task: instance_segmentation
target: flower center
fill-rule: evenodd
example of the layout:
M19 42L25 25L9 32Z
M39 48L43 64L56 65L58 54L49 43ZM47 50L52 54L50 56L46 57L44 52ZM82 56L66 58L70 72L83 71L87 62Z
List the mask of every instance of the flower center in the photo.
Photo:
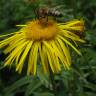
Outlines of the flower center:
M25 32L27 40L28 39L39 40L43 40L41 39L46 40L53 38L56 34L58 31L58 26L55 24L57 23L51 20L46 21L46 22L42 20L43 21L38 20L34 20L34 21L28 23L26 27L23 28L24 33Z

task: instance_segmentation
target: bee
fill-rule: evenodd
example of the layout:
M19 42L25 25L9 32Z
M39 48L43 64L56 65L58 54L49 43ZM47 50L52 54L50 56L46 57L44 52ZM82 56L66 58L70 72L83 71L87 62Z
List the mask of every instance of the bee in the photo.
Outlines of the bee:
M39 8L37 11L37 18L39 19L40 23L46 26L48 22L48 20L53 19L57 20L56 19L56 17L62 17L63 16L59 11L54 8L42 7L44 8Z
M44 7L46 8L39 8L37 12L38 18L45 18L50 16L53 17L62 17L63 16L59 11L54 8L50 8Z

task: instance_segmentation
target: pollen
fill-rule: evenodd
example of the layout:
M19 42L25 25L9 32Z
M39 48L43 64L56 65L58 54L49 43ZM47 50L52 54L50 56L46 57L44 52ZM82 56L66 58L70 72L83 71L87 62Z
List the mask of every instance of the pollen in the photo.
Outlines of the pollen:
M36 20L29 22L27 25L27 26L22 29L23 31L24 33L25 31L25 35L27 39L38 40L47 40L55 37L55 36L58 31L58 27L56 23L57 22L55 22L51 20L44 22L40 22L40 20Z

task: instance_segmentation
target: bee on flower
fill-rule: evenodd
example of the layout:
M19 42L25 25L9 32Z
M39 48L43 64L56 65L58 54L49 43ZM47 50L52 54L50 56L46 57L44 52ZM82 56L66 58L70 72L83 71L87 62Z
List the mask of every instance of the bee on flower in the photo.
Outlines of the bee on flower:
M0 41L0 48L2 48L3 49L5 54L9 54L7 58L6 58L4 62L4 66L12 66L13 62L15 62L16 70L17 71L20 73L22 72L26 59L28 58L27 67L27 75L33 74L31 75L36 75L38 65L39 67L40 65L40 68L45 74L49 72L49 65L53 73L57 73L60 72L62 67L61 66L63 65L65 70L68 69L70 69L71 65L71 57L69 47L70 47L80 55L81 55L80 51L76 48L75 43L74 45L71 41L84 43L84 39L83 41L79 36L80 35L75 34L74 31L78 33L82 33L84 30L84 21L82 20L74 20L63 23L59 23L54 20L50 19L46 20L46 16L45 14L43 18L38 18L35 20L30 21L28 22L24 25L16 25L22 28L16 32L15 32L5 35L1 35L0 38L4 38L2 37L6 38ZM46 14L49 12L48 10ZM38 61L40 61L39 64L38 63Z

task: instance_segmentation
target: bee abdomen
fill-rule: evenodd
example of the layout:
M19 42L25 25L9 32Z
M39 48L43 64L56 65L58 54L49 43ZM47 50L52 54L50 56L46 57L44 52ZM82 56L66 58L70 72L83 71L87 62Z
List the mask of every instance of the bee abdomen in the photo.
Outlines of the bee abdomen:
M63 16L59 11L55 10L50 10L46 13L50 16L56 16L60 17Z

